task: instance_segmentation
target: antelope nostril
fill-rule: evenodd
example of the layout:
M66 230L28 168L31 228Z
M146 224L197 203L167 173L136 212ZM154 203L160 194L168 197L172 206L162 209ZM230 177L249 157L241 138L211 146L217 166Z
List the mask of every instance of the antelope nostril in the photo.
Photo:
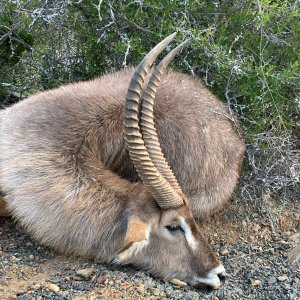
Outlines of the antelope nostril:
M222 272L218 274L217 275L222 283L223 282L225 281L227 276L226 272Z

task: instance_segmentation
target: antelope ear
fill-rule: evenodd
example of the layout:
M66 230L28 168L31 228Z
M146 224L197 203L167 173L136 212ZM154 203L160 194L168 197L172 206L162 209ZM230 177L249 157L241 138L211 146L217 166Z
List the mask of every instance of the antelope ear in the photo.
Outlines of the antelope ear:
M123 246L120 251L116 260L115 261L120 263L130 258L133 254L138 252L148 245L148 241L150 232L150 226L138 217L132 216L128 221L127 231L125 237Z
M148 227L147 223L143 222L139 217L133 217L129 218L128 223L126 235L124 241L123 250L125 247L125 249L129 248L132 244L132 243L137 242L144 241L148 240L149 236Z

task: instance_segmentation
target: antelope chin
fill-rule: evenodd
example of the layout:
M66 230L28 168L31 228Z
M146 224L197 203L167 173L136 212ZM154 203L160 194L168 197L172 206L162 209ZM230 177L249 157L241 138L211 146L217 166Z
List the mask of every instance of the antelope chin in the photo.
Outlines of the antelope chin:
M214 289L219 289L221 286L221 282L220 277L221 279L226 277L226 273L224 268L223 265L219 265L219 266L213 269L208 273L206 277L194 277L191 283L191 285L195 286L200 285L205 285L210 287Z

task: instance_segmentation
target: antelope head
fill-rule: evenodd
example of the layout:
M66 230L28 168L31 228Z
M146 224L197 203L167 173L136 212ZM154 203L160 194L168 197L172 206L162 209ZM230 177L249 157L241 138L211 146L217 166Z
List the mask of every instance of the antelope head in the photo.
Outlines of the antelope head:
M214 288L219 288L221 284L220 278L225 276L225 269L218 261L210 246L203 236L192 215L188 200L182 191L162 152L154 124L153 107L157 87L168 65L173 58L185 45L187 41L181 44L170 52L154 69L146 87L142 93L144 81L157 57L172 40L176 34L172 34L152 49L136 69L129 86L126 98L124 122L124 135L127 149L137 171L146 189L143 196L146 200L141 205L137 204L131 207L127 224L127 229L122 248L120 250L116 261L123 264L131 264L148 270L166 280L178 279L193 285L205 284Z

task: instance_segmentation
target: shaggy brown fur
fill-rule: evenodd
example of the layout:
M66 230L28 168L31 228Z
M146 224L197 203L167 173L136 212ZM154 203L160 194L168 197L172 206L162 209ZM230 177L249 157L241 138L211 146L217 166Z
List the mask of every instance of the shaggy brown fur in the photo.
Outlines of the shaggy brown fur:
M123 119L125 96L133 70L127 69L92 81L76 83L34 95L5 110L0 112L0 185L5 194L8 207L16 218L32 232L36 239L60 251L69 252L107 261L114 260L122 247L131 217L138 217L155 231L151 235L154 240L160 240L159 225L165 212L161 212L139 179L124 145L123 134ZM196 79L189 76L170 71L164 78L157 92L154 109L156 126L162 149L183 191L189 199L194 217L205 217L217 210L230 198L237 183L244 152L244 145L224 105L219 101ZM134 264L150 269L164 277L171 274L184 279L191 277L195 268L199 277L218 265L216 258L196 227L191 223L192 231L201 245L202 258L197 266L189 255L189 250L182 250L182 256L177 253L178 245L170 242L170 246L153 244L132 258ZM179 257L186 259L186 264L177 271L177 264ZM168 262L166 271L160 271L162 262ZM154 258L158 248L161 259L156 263ZM171 256L174 263L169 262Z

